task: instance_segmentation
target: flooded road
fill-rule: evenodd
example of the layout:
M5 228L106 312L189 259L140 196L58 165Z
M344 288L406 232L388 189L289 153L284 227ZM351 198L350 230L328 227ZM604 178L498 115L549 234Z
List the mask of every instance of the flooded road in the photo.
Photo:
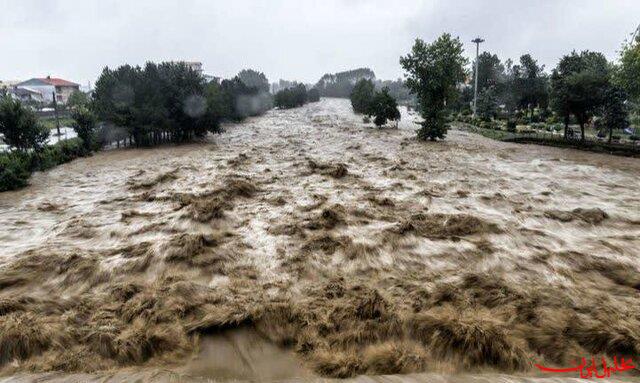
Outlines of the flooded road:
M640 160L570 150L503 143L452 129L445 142L415 142L415 125L405 110L398 130L370 128L351 112L349 100L325 99L298 109L277 111L227 127L227 131L203 143L172 147L105 151L33 176L29 188L0 194L0 360L4 381L230 381L320 381L325 378L351 378L361 382L555 381L538 372L533 365L568 366L581 357L637 357L640 353ZM621 376L622 381L636 379L636 370Z

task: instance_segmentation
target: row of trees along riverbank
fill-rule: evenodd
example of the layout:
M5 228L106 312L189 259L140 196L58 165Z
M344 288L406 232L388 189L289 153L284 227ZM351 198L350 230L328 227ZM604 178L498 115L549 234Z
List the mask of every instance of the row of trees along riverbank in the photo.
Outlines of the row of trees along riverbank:
M41 123L33 111L18 101L5 97L0 100L0 133L9 149L0 153L0 191L11 190L25 186L31 173L35 171L48 169L54 166L91 153L113 143L148 147L166 142L180 143L203 137L208 133L218 133L222 132L221 123L225 121L239 121L249 116L259 115L272 108L273 98L268 92L269 84L265 74L252 70L243 70L236 77L219 82L206 82L203 77L182 63L148 63L143 67L124 65L113 70L106 67L97 82L92 98L75 105L71 111L72 125L78 137L51 145L46 145L51 131Z
M484 51L478 58L478 91L477 114L472 118L473 86L458 85L457 97L448 104L450 111L458 121L495 129L506 129L512 132L521 131L536 131L540 133L557 133L568 140L587 140L592 137L611 142L621 142L628 141L632 144L640 139L640 36L636 36L635 40L624 43L618 60L609 63L602 53L592 51L572 52L562 57L550 73L529 54L522 55L517 62L508 59L503 63L497 55ZM466 71L465 78L472 79L475 62Z

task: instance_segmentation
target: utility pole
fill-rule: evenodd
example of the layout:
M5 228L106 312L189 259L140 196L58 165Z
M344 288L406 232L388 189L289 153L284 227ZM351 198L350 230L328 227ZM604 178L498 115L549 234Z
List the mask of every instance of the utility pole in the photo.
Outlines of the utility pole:
M55 117L56 125L58 140L60 140L61 133L60 130L60 125L58 113L57 102L57 96L55 91L54 89L53 96L54 115Z
M473 111L473 117L477 116L476 115L477 107L477 97L478 79L479 51L479 47L480 43L486 41L479 37L478 37L471 41L476 44L476 53L475 78L474 92Z

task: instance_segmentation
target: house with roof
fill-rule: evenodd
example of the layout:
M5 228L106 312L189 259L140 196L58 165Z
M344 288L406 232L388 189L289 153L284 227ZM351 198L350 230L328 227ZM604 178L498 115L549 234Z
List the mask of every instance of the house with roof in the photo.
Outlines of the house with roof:
M56 101L62 104L66 104L70 96L74 91L78 91L80 86L79 84L66 80L49 76L42 78L35 78L19 83L15 87L15 89L27 89L25 90L40 92L43 102L52 102L55 94Z
M40 103L44 102L43 96L41 92L37 90L26 87L15 87L8 92L13 98L18 100L22 102L35 102Z

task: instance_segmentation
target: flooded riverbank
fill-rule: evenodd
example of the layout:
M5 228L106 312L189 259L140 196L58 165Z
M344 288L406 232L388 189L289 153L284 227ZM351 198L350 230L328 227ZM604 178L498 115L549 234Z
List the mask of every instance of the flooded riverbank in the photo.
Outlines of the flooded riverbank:
M519 381L542 376L532 365L566 366L582 356L633 356L640 352L640 283L637 258L640 247L640 164L638 160L559 149L502 143L454 130L444 143L415 142L414 126L405 112L398 131L366 128L346 100L326 99L298 109L273 112L227 128L227 132L204 143L174 147L106 151L33 176L31 187L0 195L0 333L2 374L10 379L100 379L113 375L115 381L138 377L143 380L221 379L278 380L428 372L429 381L463 379ZM204 351L221 349L239 357L197 364ZM246 337L259 337L267 354L278 354L279 365L247 346ZM249 329L234 341L211 338L211 334ZM411 376L390 377L388 381L415 379Z

